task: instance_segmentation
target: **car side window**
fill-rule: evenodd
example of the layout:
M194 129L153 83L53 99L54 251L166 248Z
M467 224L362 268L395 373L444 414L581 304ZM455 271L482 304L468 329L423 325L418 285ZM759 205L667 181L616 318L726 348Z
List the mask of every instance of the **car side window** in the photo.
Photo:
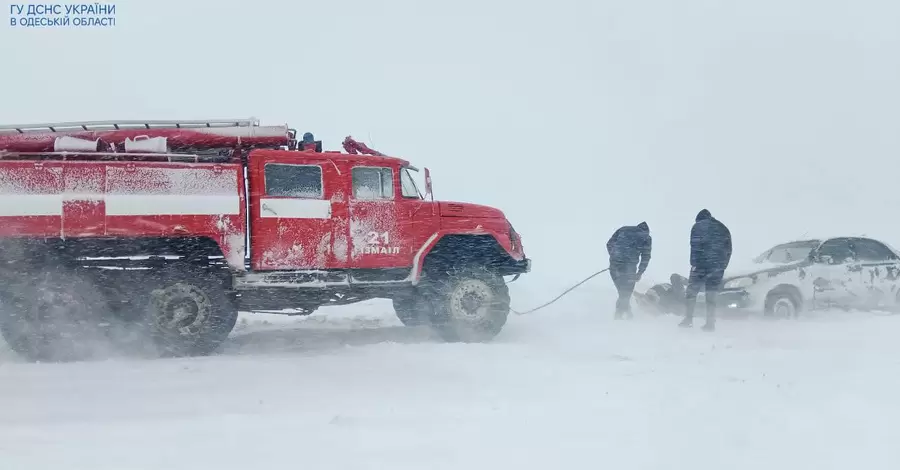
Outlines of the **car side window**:
M787 263L793 261L790 256L790 252L787 248L782 248L771 251L766 261L773 263Z
M853 241L853 250L860 261L883 261L896 260L897 258L889 248L877 241L869 239L857 239Z
M849 240L845 238L838 238L826 241L821 247L819 251L819 256L826 256L830 257L833 264L840 264L853 260L853 253L850 246Z
M394 194L392 172L391 168L381 167L356 167L352 169L352 175L353 195L355 199L362 200L377 200L394 199Z
M314 199L320 199L324 197L322 168L317 165L309 165L269 163L264 167L265 179L265 187L266 195L273 196Z

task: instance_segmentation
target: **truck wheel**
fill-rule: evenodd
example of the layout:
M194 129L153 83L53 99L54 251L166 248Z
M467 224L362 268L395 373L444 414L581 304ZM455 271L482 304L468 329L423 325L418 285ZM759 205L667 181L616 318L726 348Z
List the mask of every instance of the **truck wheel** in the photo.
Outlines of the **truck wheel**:
M435 280L433 301L434 309L432 324L444 340L454 342L483 342L493 339L501 330L505 324L510 310L510 299L507 286L502 278L482 268L464 268L452 271L446 276Z
M108 318L109 310L104 296L89 279L61 268L49 268L26 275L27 279L6 284L2 293L2 311L0 315L0 332L10 347L19 355L29 361L44 362L64 362L86 360L109 351L110 344L102 327L103 321Z
M164 275L162 285L150 293L146 315L154 339L162 356L182 356L207 355L215 352L227 338L235 326L238 315L237 307L229 298L220 278L189 266L169 270Z
M421 326L430 324L434 309L428 299L423 293L417 291L413 293L397 296L392 299L394 309L397 316L404 326L413 327Z

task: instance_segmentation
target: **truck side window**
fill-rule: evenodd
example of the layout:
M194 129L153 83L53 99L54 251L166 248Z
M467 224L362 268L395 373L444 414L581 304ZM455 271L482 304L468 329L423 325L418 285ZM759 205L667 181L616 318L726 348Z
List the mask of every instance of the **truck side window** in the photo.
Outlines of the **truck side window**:
M391 168L375 167L356 167L352 169L352 179L354 198L360 200L393 199L394 194L393 187L392 171Z
M315 199L323 199L323 180L321 167L316 165L302 165L269 163L265 165L265 187L267 196L274 196Z
M404 168L400 172L401 180L401 193L404 198L420 199L420 195L414 181L411 176L408 169Z

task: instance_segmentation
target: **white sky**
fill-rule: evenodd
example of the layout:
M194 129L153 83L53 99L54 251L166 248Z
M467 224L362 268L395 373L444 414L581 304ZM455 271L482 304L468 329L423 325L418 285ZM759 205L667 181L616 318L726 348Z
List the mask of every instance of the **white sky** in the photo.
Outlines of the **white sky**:
M736 259L749 258L773 244L811 233L867 233L900 247L900 227L892 215L899 206L900 134L897 129L900 110L900 5L895 1L816 1L762 0L746 2L624 0L620 1L491 2L355 1L289 2L264 1L135 0L117 2L116 28L10 28L7 4L0 33L4 93L0 121L8 123L92 119L260 117L265 124L288 123L325 141L326 148L337 149L346 134L432 170L437 198L487 204L502 208L525 238L526 252L535 259L535 272L518 281L540 300L547 295L533 291L563 287L606 265L605 241L617 226L648 221L654 238L654 258L647 276L662 281L672 270L687 271L688 232L698 209L708 208L733 230Z

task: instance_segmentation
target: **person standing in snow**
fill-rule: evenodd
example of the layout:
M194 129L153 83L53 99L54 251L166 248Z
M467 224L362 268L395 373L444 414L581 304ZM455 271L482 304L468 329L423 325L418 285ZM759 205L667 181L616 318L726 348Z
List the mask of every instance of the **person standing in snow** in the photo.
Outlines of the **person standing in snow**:
M641 278L647 268L651 257L652 239L649 232L649 227L646 222L642 222L636 226L623 226L616 230L607 242L607 248L609 256L609 272L618 292L618 298L616 303L615 318L620 319L625 315L632 317L631 308L631 299L636 282Z
M697 215L691 231L690 240L691 249L690 256L691 269L685 296L686 305L685 317L679 326L684 327L691 327L693 323L693 317L697 295L701 287L704 288L707 313L706 325L702 328L707 331L714 331L715 324L716 295L721 288L724 272L730 262L732 251L732 239L729 229L721 222L712 216L708 209L703 209Z

